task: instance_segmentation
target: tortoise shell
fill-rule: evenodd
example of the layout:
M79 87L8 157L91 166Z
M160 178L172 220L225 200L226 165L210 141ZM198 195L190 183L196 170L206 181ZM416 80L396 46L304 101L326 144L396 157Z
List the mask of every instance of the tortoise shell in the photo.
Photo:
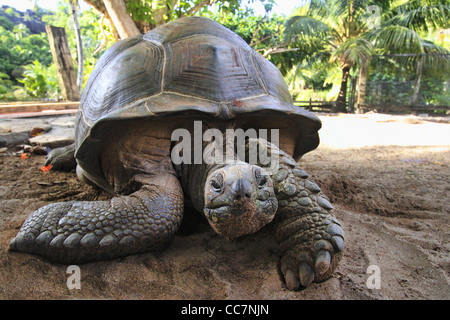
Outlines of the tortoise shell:
M320 120L313 114L302 108L294 106L286 84L279 70L270 62L255 51L239 36L215 21L200 17L187 17L170 22L156 28L145 34L132 37L119 41L106 51L97 62L83 92L75 125L76 160L86 173L98 176L98 156L101 145L108 142L102 124L121 120L176 117L184 117L188 115L199 115L215 121L228 121L245 116L257 117L262 116L259 127L271 122L271 117L293 120L292 130L286 130L281 134L295 135L295 147L291 155L297 160L305 153L316 148L319 144L318 131L321 126Z

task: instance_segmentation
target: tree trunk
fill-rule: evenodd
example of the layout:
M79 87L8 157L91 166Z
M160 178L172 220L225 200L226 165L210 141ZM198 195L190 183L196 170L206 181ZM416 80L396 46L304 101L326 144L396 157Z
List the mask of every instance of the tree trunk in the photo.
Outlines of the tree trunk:
M94 10L95 11L99 14L104 16L105 19L107 19L111 32L115 39L115 40L119 40L119 35L117 30L104 4L103 0L84 0L87 4L91 5Z
M336 112L340 112L344 113L347 112L346 107L346 103L347 85L349 73L350 68L347 66L342 69L343 74L342 78L340 91L338 96L334 110Z
M358 112L360 111L359 109L361 105L365 103L366 85L368 72L369 60L367 60L361 65L358 80L357 91L356 106L357 110L354 111Z
M157 26L161 25L165 23L165 19L164 16L166 15L167 7L166 0L161 0L159 1L155 1L152 3L152 7L153 19L155 21L156 25Z
M348 98L348 109L347 107L348 112L353 113L355 113L356 96L357 78L351 78L350 76L350 95Z
M418 60L415 78L414 89L413 94L410 100L410 104L413 105L417 105L418 103L418 99L420 88L421 79L423 63L423 56L421 55L419 55Z
M124 0L103 0L108 13L112 20L114 25L118 32L121 39L123 39L140 34L141 34L135 23L131 17L126 11L126 6Z
M76 38L78 62L77 80L77 84L79 91L80 95L81 95L83 80L83 64L84 66L83 49L81 35L80 30L80 26L78 22L77 16L77 12L73 1L70 2L72 14Z

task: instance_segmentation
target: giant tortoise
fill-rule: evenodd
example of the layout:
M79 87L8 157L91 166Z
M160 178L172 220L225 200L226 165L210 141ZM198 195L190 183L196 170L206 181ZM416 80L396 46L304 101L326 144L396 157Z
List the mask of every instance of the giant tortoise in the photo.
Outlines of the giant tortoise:
M54 262L70 264L109 259L164 248L174 236L180 226L186 201L203 214L216 232L229 239L253 233L269 223L274 225L274 237L279 244L280 266L287 288L295 290L329 278L337 267L344 247L343 233L340 224L332 214L332 206L319 187L297 163L302 155L318 147L321 122L314 114L293 105L289 91L279 70L232 31L209 19L198 17L188 17L165 24L147 33L119 41L104 53L97 63L84 90L75 124L75 143L67 147L53 150L46 161L55 168L74 168L81 179L104 189L112 195L110 201L73 201L49 204L33 212L10 243L10 250L38 254ZM239 143L227 143L228 149L246 146L246 157L251 153L249 145L255 142L259 149L278 156L275 168L247 161L241 157L226 155L226 161L173 161L173 155L186 159L198 157L181 148L174 151L182 142L173 140L173 132L180 128L194 136L200 122L201 134L210 129L223 133L230 129L278 130L277 143L265 136L249 137ZM206 142L200 137L203 149Z

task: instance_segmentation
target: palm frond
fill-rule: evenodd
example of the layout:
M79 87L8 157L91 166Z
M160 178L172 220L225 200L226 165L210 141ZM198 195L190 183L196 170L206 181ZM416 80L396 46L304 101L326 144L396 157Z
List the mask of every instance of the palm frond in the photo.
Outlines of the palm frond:
M358 0L337 0L339 1L333 0L331 8L331 16L336 19L348 19L352 17L355 17L366 11L370 1Z
M330 29L326 24L312 17L308 16L293 16L286 21L285 25L285 41L291 41L293 37L322 37L329 33Z
M415 30L423 30L427 31L430 29L449 28L449 22L448 18L450 15L450 4L448 0L412 0L394 7L390 12L389 18L386 22L386 25L400 25Z
M304 65L306 64L299 63L299 64L293 66L293 67L287 74L285 78L286 81L290 90L293 91L296 89L304 87L305 83L313 81L312 80L313 74L309 66L308 68L308 64Z
M319 16L326 17L331 13L331 9L329 5L329 1L323 0L309 0L307 4L304 6L308 7L308 10L306 15L313 16Z
M406 27L402 26L387 26L371 33L371 38L375 47L383 54L392 54L396 55L396 61L402 64L409 64L416 60L420 57L424 58L424 64L431 68L436 67L446 71L450 68L450 51L428 40L421 39L417 32Z
M355 66L353 65L360 66L365 62L368 61L373 53L373 47L371 43L367 40L363 38L350 38L343 43L334 51L333 56L334 58L339 60L342 65L346 65L350 67Z
M313 65L320 65L321 68L334 67L336 67L329 63L329 62L331 58L331 53L328 51L319 51L315 53L311 58L310 64Z
M367 36L372 40L375 47L381 49L386 52L393 53L422 53L422 41L419 35L415 31L403 26L387 26L371 31Z
M438 68L442 72L449 72L450 66L450 51L445 48L438 45L430 41L422 39L422 44L424 55L423 54L424 60L424 64L431 68Z

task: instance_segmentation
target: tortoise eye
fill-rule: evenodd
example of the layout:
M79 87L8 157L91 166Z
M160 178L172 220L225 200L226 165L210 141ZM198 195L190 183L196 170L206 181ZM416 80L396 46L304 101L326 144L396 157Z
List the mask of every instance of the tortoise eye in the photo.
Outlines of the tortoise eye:
M258 169L256 170L255 171L255 177L258 187L262 187L266 184L267 180L267 177L261 173L262 172Z
M222 190L223 184L223 176L219 174L217 174L212 178L210 183L213 190L217 192Z

